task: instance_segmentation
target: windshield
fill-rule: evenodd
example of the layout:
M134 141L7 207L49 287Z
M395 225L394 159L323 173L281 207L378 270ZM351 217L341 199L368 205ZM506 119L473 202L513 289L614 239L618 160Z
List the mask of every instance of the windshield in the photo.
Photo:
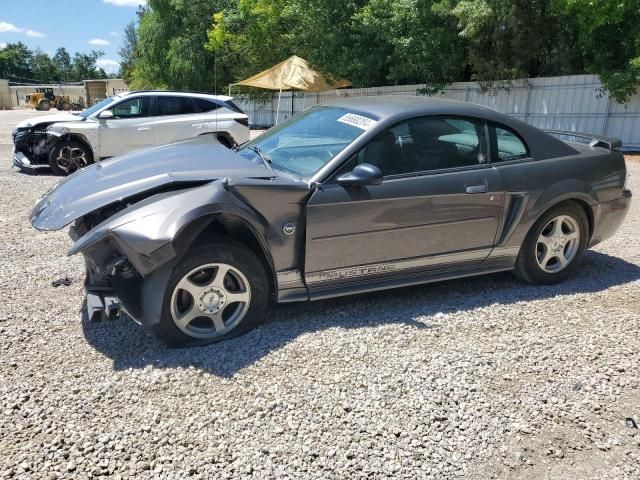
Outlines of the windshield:
M108 105L112 102L114 97L107 97L107 98L84 110L78 114L81 117L86 118Z
M310 176L319 170L364 132L370 124L375 123L374 119L350 112L344 108L319 106L312 108L269 130L257 138L241 147L239 151L240 155L257 163L261 163L260 153L270 162L273 168L284 170L306 177Z

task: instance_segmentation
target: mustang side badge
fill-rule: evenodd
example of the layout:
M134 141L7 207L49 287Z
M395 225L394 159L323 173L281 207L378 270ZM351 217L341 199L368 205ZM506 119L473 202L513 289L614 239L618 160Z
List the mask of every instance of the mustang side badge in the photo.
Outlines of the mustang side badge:
M284 233L287 235L291 235L295 232L295 228L296 228L294 223L288 222L289 223L285 223L282 228Z

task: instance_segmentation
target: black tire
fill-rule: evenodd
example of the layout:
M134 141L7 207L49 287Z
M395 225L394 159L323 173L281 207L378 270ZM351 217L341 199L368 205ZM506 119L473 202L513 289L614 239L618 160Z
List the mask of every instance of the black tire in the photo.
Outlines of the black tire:
M42 111L49 111L51 107L51 105L49 101L48 100L44 100L39 103L37 110Z
M514 272L517 277L529 283L549 285L563 282L575 274L579 267L589 240L589 225L587 217L583 209L574 202L566 202L552 208L543 214L533 226L527 235L518 255ZM578 226L579 238L575 243L575 251L564 267L559 261L551 265L560 270L551 272L540 265L539 258L544 256L544 247L539 240L542 233L547 230L553 220L562 217L568 217L569 225L572 221ZM570 244L564 245L564 243L559 245L555 244L564 259L566 250Z
M64 111L71 111L72 109L72 105L68 102L63 102L61 105L61 109Z
M240 243L227 237L220 236L214 238L205 245L200 245L191 249L174 268L171 274L164 293L162 311L159 322L152 327L152 331L162 342L172 347L200 345L206 345L238 336L252 329L264 320L268 306L270 295L270 286L266 270L263 264L252 251ZM200 338L189 335L183 329L179 328L173 318L172 307L174 300L174 292L181 281L192 272L202 267L206 270L210 264L226 264L241 272L248 282L250 298L246 312L230 330L224 331L213 338ZM231 303L222 309L221 316L229 308L240 308L239 306L233 307ZM191 307L197 309L196 299ZM207 320L204 315L199 320Z
M51 169L54 174L64 176L68 175L81 168L93 163L93 153L85 144L74 140L63 141L54 146L49 153L48 161ZM71 153L69 156L65 155L65 150ZM66 158L60 160L61 156Z

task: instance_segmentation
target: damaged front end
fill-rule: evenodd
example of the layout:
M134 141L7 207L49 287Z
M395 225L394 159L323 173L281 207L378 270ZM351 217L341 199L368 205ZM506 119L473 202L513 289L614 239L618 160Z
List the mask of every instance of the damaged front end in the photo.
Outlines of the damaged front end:
M229 178L212 181L203 185L184 183L168 186L166 191L149 192L150 196L139 201L131 200L115 214L110 211L94 212L76 220L69 233L76 240L68 255L82 253L85 259L86 273L87 308L91 319L109 318L117 314L118 309L122 308L128 315L139 323L149 326L160 320L164 292L172 269L187 251L194 240L220 218L240 217L263 235L266 227L255 214L228 187Z
M191 241L207 226L207 222L194 220L233 211L237 214L251 216L251 210L228 191L227 177L245 178L260 182L272 178L272 173L220 145L215 139L200 137L192 140L150 149L91 165L62 180L38 201L31 214L31 225L40 230L58 230L71 223L70 236L75 242L68 254L83 253L86 266L87 309L91 320L116 316L121 306L134 320L148 324L159 318L164 290L168 274Z
M85 283L88 315L91 320L99 320L116 316L122 307L132 318L140 323L142 319L142 280L177 256L173 244L174 235L169 231L163 233L164 216L171 207L166 202L173 198L172 193L197 187L203 182L185 182L153 190L88 214L76 220L69 230L70 236L75 242L67 255L82 253L85 261L86 272Z
M48 124L18 128L11 133L14 145L13 158L13 164L22 170L34 170L34 165L48 165L48 155L53 141L57 140L57 137L51 136L47 130Z
M13 151L13 164L21 170L29 172L34 172L38 170L38 166L43 165L49 165L49 155L51 151L58 142L70 135L70 131L66 127L52 123L42 123L34 126L20 126L12 132L12 137L14 146Z

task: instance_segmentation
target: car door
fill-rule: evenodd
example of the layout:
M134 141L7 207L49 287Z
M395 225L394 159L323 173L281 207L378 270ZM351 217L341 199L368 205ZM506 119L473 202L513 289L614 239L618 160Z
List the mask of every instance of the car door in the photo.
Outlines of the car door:
M380 133L339 171L311 196L307 209L307 226L305 278L311 290L330 284L356 282L378 277L449 268L463 268L479 264L489 255L495 242L504 196L498 171L488 161L487 129L484 122L471 119L438 116L414 118L400 123ZM385 175L381 185L359 186L343 186L334 181L337 176L350 170L360 162L378 166Z
M178 141L194 137L206 132L207 120L202 118L199 108L191 97L183 96L158 95L157 100L157 116L154 126L156 145L161 145Z
M155 141L153 127L154 118L151 111L151 96L138 96L133 98L128 97L110 108L115 117L108 119L98 119L99 127L100 157L104 158L124 154L133 150L154 145Z

